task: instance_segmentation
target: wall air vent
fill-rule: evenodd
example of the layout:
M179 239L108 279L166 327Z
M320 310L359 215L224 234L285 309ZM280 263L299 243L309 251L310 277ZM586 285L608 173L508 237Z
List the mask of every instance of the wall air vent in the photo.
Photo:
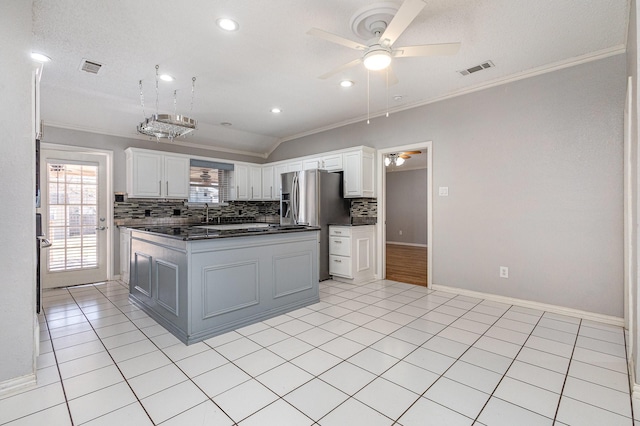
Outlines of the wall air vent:
M466 76L473 73L480 71L484 69L490 68L495 66L492 61L486 61L480 64L463 70L458 71L462 76Z
M102 66L102 64L92 61L85 59L82 60L79 70L94 74L98 74Z

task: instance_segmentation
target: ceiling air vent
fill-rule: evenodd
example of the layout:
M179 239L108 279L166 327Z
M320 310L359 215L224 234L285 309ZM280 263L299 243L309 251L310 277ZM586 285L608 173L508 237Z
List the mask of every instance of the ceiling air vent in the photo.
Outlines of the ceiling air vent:
M102 64L92 61L86 60L88 59L83 59L82 61L79 70L94 74L98 74L102 66Z
M492 61L487 61L478 65L468 68L467 69L458 71L462 76L464 76L480 71L484 69L493 67L495 66Z

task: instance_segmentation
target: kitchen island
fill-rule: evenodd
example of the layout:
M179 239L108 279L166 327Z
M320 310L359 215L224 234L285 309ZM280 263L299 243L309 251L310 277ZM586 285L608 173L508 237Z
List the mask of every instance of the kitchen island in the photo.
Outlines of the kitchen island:
M318 277L318 262L319 228L302 226L245 226L241 229L227 229L210 226L162 226L162 227L131 228L130 283L130 300L184 343L190 344L315 303L319 302Z

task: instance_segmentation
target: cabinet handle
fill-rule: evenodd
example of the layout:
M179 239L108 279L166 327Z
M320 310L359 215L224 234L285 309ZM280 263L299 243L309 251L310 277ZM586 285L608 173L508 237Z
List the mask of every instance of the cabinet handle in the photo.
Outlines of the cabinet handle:
M342 244L342 241L336 240L335 243L338 244Z
M271 185L270 190L270 198L273 199L273 188Z
M334 259L334 262L341 263L342 263L342 261L338 259Z
M169 193L169 183L170 182L166 181L166 193L167 197Z
M251 197L253 200L254 196L254 189L255 188L251 187Z
M342 234L342 232L340 231L334 231L335 234Z
M162 196L161 183L161 179L159 182L159 196Z
M236 199L240 199L239 188L239 186L237 186Z

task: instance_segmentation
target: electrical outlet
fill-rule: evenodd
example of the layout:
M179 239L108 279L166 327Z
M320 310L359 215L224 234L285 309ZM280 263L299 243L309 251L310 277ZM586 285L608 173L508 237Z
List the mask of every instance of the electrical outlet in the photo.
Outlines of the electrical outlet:
M399 235L403 235L403 231L401 230L399 230Z
M499 269L499 274L500 278L508 278L509 276L509 272L508 267L502 266L500 266Z

